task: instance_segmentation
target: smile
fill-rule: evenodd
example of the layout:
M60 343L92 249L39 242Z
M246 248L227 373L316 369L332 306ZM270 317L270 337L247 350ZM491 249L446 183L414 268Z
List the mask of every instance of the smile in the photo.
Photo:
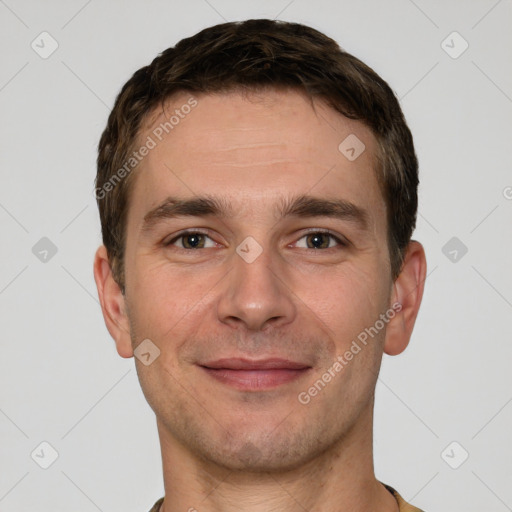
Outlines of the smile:
M222 359L217 361L204 364L200 366L209 376L224 384L228 385L237 389L247 391L261 391L275 388L303 377L312 367L300 363L282 359L271 359L256 361L251 361L243 359Z

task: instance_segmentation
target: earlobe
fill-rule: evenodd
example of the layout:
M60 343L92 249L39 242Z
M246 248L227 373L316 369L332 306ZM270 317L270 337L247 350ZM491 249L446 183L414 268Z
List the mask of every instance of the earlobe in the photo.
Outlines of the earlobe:
M389 355L397 355L404 351L409 342L419 309L423 295L424 287L424 283L426 276L426 259L423 247L418 241L411 241L408 246L405 256L401 273L396 279L394 283L391 304L400 303L399 311L387 326L384 347L384 352Z
M94 275L101 307L105 323L108 330L115 342L118 353L121 357L128 358L133 356L133 349L131 344L129 319L126 313L126 308L125 299L118 284L114 280L108 259L108 255L105 246L101 245L96 252L94 263Z

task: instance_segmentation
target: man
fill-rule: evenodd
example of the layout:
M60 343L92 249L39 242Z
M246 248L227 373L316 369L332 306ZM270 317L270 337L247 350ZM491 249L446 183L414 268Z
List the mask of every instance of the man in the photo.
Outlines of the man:
M388 85L361 61L342 51L332 39L304 25L266 20L251 20L211 27L163 52L149 65L137 71L120 92L100 142L96 186L104 244L96 251L94 273L106 325L122 358L136 356L137 371L145 397L156 414L163 463L165 495L151 510L162 512L195 511L366 512L418 511L374 475L372 444L374 391L383 353L398 355L408 344L421 301L426 270L424 249L410 238L416 223L418 173L412 138L397 101Z

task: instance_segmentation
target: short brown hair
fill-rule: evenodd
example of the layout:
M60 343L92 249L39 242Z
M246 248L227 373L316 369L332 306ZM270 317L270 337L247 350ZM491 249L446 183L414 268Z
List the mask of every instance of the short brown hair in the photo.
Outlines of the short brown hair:
M293 89L306 93L311 99L320 98L345 117L359 120L371 129L378 143L376 173L387 208L388 242L392 278L396 278L400 273L406 248L416 225L418 168L412 137L396 97L386 82L360 60L341 49L335 41L318 31L302 24L261 19L220 24L203 30L159 54L150 65L137 70L119 93L99 143L97 165L96 190L102 190L101 197L97 195L104 244L107 250L114 278L124 292L124 255L127 213L132 172L105 192L106 188L130 156L143 120L154 108L177 92L206 93L221 93L236 90L256 90L264 88Z

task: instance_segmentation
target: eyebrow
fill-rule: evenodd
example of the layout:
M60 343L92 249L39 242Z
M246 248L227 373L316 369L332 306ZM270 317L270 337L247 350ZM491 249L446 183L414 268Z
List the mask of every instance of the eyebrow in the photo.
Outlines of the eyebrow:
M367 231L369 227L369 215L368 211L345 199L330 199L320 198L308 195L303 195L282 200L276 206L277 217L282 218L293 216L302 218L319 217L329 217L351 222L357 225L362 231ZM208 196L183 199L170 196L157 206L144 215L142 232L149 232L157 225L163 221L178 217L211 217L228 218L234 216L234 211L231 204L224 199Z

